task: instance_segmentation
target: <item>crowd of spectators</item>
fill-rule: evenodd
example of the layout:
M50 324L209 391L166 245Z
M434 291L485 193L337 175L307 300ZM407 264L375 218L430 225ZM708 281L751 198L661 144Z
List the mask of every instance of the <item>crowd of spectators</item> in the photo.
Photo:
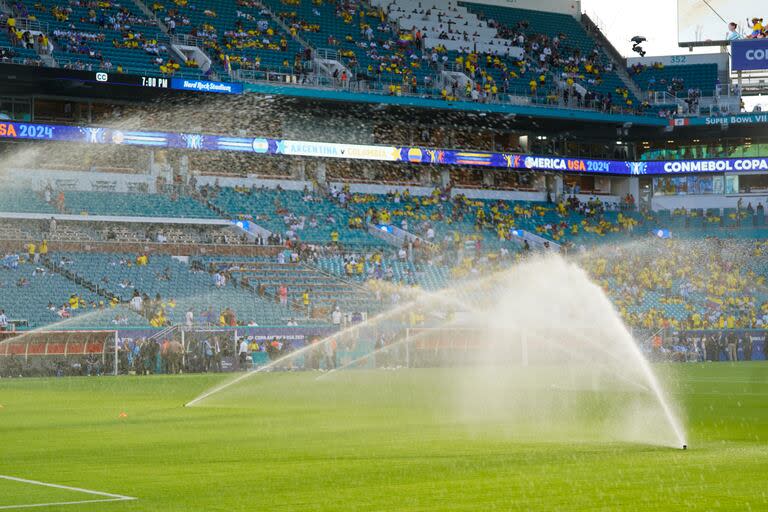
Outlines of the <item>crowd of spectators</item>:
M768 325L768 296L765 292L766 267L764 261L766 243L762 241L736 241L712 239L686 240L659 240L641 245L598 247L592 256L582 261L612 299L627 324L644 330L671 329L699 330L712 329L761 329Z
M215 8L205 9L202 23L193 24L189 13L199 8L180 0L172 3L154 2L149 7L173 35L180 28L213 55L214 63L228 72L238 68L289 73L299 77L298 83L306 82L313 49L288 52L291 40L307 33L327 34L326 46L337 49L339 58L352 73L340 69L334 77L337 86L362 89L361 82L368 82L367 89L381 90L391 95L412 94L449 101L508 102L511 96L530 97L534 103L622 112L645 112L651 109L649 102L639 101L625 88L608 91L602 86L606 76L615 74L613 64L597 44L588 52L572 44L566 34L549 35L536 32L536 27L522 19L511 27L490 18L483 20L499 34L493 41L504 43L479 52L470 42L478 37L471 27L459 26L461 19L445 18L444 29L435 40L466 40L468 44L450 52L441 44L426 46L427 30L416 26L411 30L395 29L388 19L386 10L352 2L334 3L333 20L326 19L329 12L321 0L316 0L310 18L291 0L283 0L277 12L247 0L239 0L235 20L231 26L219 22ZM62 66L77 69L99 69L123 72L123 64L104 56L99 44L105 42L103 32L77 29L72 21L118 32L120 36L111 39L112 48L142 50L160 74L176 74L184 67L198 67L197 61L177 62L170 56L165 42L154 36L156 21L115 3L77 0L52 7L37 2L31 12L19 1L17 8L18 15L34 19L34 12L46 12L61 24L50 34L57 46L75 57L70 61L62 59ZM466 83L451 80L439 88L434 78L442 69L460 70L470 79ZM47 49L46 34L35 35L20 33L21 44ZM338 23L359 27L359 36L347 34L341 41L331 27ZM684 91L684 84L674 81L667 86L676 93ZM268 65L263 67L264 52L275 52ZM287 33L276 27L273 16L286 25Z
M551 199L550 203L530 204L473 200L452 192L449 186L422 197L412 196L408 190L392 191L385 196L351 193L348 188L335 190L333 200L358 213L363 222L395 225L420 237L399 248L350 250L334 244L288 243L290 258L282 251L276 262L280 264L298 263L317 264L323 258L338 255L346 278L408 287L420 285L420 275L428 266L445 268L450 279L474 277L505 268L516 259L525 257L531 246L512 244L511 232L518 223L555 212L560 220L541 222L537 233L566 246L565 240L582 232L604 236L633 231L638 217L619 214L613 221L605 215L611 206L595 197L583 202L572 196ZM620 243L600 243L584 253L577 251L577 259L606 291L629 326L647 332L659 330L713 330L764 329L768 324L768 294L764 285L768 270L764 260L768 245L763 241L681 240L643 239L642 243L626 243L606 238ZM151 327L169 326L177 305L173 297L149 296L126 278L117 283L105 282L103 277L100 286L116 285L132 294L128 307L146 318ZM118 299L87 299L75 292L62 304L52 302L48 305L52 318L67 319L83 311L114 310L114 325L126 325L129 319L120 312ZM19 260L35 265L33 273L15 280L15 287L27 287L30 280L44 278L48 270L37 262L48 255L45 242L28 244L26 255L9 254L2 260L7 272L19 267ZM192 265L189 272L209 272L212 288L247 286L266 299L279 300L281 292L270 298L260 284L238 278L231 267ZM255 324L237 318L233 310L223 304L220 310L187 310L186 321L190 325L246 326ZM149 266L152 257L141 253L134 258L115 258L114 266L146 267L158 282L174 279L171 270ZM372 283L371 289L383 303L398 299L392 297L403 292ZM627 207L634 206L634 197L628 194L620 202ZM56 259L64 269L72 264L67 255ZM400 261L405 269L394 276L393 261ZM274 349L259 344L258 351L268 352ZM488 243L497 236L502 245ZM310 290L305 290L306 303L308 307ZM217 194L213 186L207 194Z

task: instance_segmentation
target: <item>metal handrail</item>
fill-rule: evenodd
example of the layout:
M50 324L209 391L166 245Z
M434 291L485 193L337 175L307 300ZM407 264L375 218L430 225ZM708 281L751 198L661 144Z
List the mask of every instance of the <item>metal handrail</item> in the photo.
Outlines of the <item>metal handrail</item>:
M16 28L23 30L36 31L42 32L48 34L50 30L48 23L41 22L38 20L34 20L26 18L15 19L16 23Z
M170 75L164 75L159 70L155 71L151 71L148 73L146 69L140 69L121 66L123 68L119 73L124 74L130 74L156 76L173 77L192 78L196 79L202 77L202 72L198 73L191 73L186 71L182 68ZM98 64L94 65L80 60L65 59L57 58L58 67L68 69L92 71L95 70L105 70L104 66ZM118 64L114 64L109 71L113 73L117 73Z

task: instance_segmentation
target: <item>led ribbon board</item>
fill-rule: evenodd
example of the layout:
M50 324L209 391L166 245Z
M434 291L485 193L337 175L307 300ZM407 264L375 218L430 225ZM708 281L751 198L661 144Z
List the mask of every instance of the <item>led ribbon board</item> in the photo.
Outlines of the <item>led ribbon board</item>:
M525 170L568 172L597 175L658 175L768 171L768 158L723 159L713 160L630 162L624 161L586 159L426 148L344 144L261 138L238 137L193 133L149 132L96 127L86 127L10 122L0 122L0 139L38 140L77 143L122 145L207 151L233 151L249 153L392 162L471 166Z

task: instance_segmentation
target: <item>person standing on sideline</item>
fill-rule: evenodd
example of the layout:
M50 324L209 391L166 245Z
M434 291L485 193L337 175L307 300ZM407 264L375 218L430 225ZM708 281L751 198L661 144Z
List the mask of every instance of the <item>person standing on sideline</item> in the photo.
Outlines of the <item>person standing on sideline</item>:
M8 327L8 319L5 313L4 309L0 309L0 331L6 331Z
M768 334L767 332L763 340L762 350L763 354L764 360L768 360Z
M215 337L213 347L212 345L213 351L213 367L215 372L222 373L222 356L221 345L218 337Z
M191 308L189 309L188 309L185 315L185 325L188 327L192 327L194 322L194 314Z
M342 315L340 310L338 306L336 306L333 311L331 315L332 323L334 329L339 330L341 329L341 325Z
M702 335L698 342L700 347L699 353L700 355L700 362L705 362L708 360L707 357L707 342L706 344L707 339L705 335Z
M243 337L240 343L238 352L240 369L245 371L246 366L248 351L248 343L245 337Z
M737 362L737 337L733 332L729 332L727 336L727 350L728 360L732 362Z
M210 371L212 367L213 353L212 347L208 339L204 339L202 343L203 369L206 373Z
M753 343L750 333L745 333L742 343L743 357L744 361L752 361Z

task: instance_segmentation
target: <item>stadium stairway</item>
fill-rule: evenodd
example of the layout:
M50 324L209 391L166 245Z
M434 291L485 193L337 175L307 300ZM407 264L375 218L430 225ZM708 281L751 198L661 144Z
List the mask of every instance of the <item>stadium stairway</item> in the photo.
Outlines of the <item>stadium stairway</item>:
M78 316L88 312L92 305L103 299L87 287L77 283L56 272L37 270L46 266L43 261L36 264L21 259L17 265L6 265L5 258L0 273L0 286L3 291L0 305L11 322L17 321L26 322L29 328L38 328L63 320L56 312L48 309L49 305L57 310L71 298L73 294L81 298L87 305L71 311L73 316Z
M229 74L229 69L262 69L276 71L293 72L294 56L304 50L299 38L293 38L287 26L273 15L264 11L264 3L256 1L207 0L201 8L181 1L165 0L144 1L136 0L152 13L159 24L174 36L197 46L209 55L215 72L221 75ZM172 19L176 28L170 32L168 25ZM285 47L280 46L285 39Z
M53 55L61 66L85 66L97 70L120 70L136 74L157 74L161 72L159 65L154 62L155 57L161 57L165 63L170 59L181 60L169 49L170 41L153 21L137 5L130 1L118 4L113 2L76 2L63 3L56 0L42 0L37 2L20 2L15 4L17 15L26 12L28 18L32 16L47 28L47 35L54 47ZM200 76L200 72L195 68L182 68L185 74Z
M111 293L106 289L101 287L96 283L92 281L87 277L83 276L71 271L59 262L57 262L55 257L43 257L40 261L43 265L51 271L56 273L70 280L75 284L80 286L99 296L100 300L104 300L109 301L117 296Z
M473 3L469 2L458 2L463 6L483 19L492 19L499 23L511 28L517 27L519 23L527 23L527 28L522 29L529 37L539 34L547 35L551 39L565 35L560 49L570 48L578 52L582 56L590 56L596 50L601 64L613 63L612 59L602 50L598 46L596 42L581 23L568 14L563 14ZM579 78L587 90L604 94L610 94L618 100L617 89L625 89L625 84L617 74L615 70L611 71L605 70L600 76L601 81L593 85L588 84L586 80ZM581 65L579 75L587 75ZM637 104L637 99L630 94L631 99Z
M581 23L586 31L602 48L605 52L606 56L612 60L617 75L633 95L638 98L642 98L645 96L643 90L639 85L629 74L626 69L626 60L594 22L586 13L581 13Z

